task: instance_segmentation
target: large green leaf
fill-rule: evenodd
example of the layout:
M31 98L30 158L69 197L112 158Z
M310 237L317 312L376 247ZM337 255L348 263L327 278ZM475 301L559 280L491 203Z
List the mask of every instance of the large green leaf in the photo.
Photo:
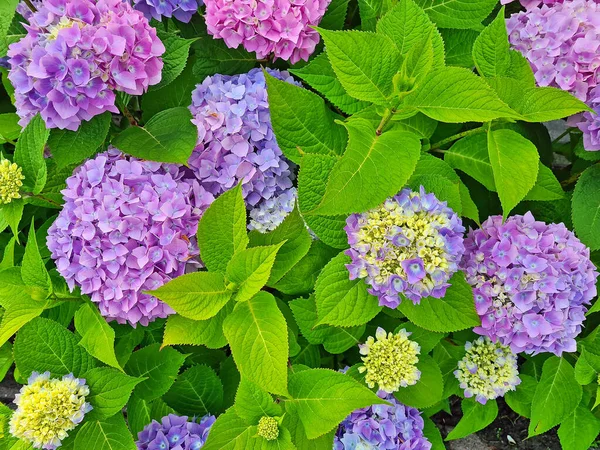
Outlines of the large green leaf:
M490 14L497 3L495 0L463 0L459 1L453 0L416 0L417 4L421 7L440 28L457 28L461 29L474 28L481 25L481 22Z
M591 447L600 432L600 420L591 412L586 407L579 405L570 416L563 420L558 430L558 434L562 449L567 450L587 450Z
M117 414L108 419L87 421L78 432L75 440L74 449L99 450L137 450L133 437L129 431L121 414Z
M49 131L39 113L32 119L24 129L16 145L14 157L14 162L20 166L24 177L23 184L23 189L38 194L42 191L46 183L47 175L47 169L43 154L45 146L49 136Z
M572 214L574 228L580 240L593 250L600 249L600 165L593 165L585 170L580 177L575 187L572 199Z
M335 433L335 429L315 439L310 439L307 437L305 429L293 405L289 401L286 405L286 413L283 417L282 425L289 429L292 436L293 441L296 446L297 450L329 450L333 448L333 442Z
M0 5L0 56L5 56L10 42L7 38L8 32L15 13L16 8L20 0L5 0Z
M223 414L219 416L217 420L212 426L203 450L240 450L245 449L250 438L256 434L256 427L249 427L245 421L237 415L234 408L231 408Z
M89 354L108 365L116 368L122 370L117 360L114 347L115 343L115 332L101 315L94 304L86 303L77 310L74 317L76 330L81 337L79 344L87 350Z
M224 321L223 328L238 368L242 376L254 382L269 392L280 394L287 394L287 386L288 332L285 318L277 306L275 299L272 295L266 292L259 292L256 296L246 302L238 303L233 312Z
M106 367L98 367L87 371L84 375L86 382L90 389L90 394L86 399L93 407L92 413L94 418L104 418L109 417L121 411L128 401L135 386L144 380L140 378L131 377L114 369Z
M510 69L511 61L509 50L509 44L504 15L504 7L498 13L495 19L484 29L476 40L473 47L473 59L479 73L484 76L489 77L494 77L506 75Z
M396 194L405 184L414 170L420 155L420 142L417 135L404 131L391 130L378 135L371 123L364 119L357 119L345 124L349 134L349 145L344 155L337 161L330 174L326 190L318 207L312 212L322 215L334 215L361 212L377 206L384 202L386 198Z
M163 345L204 345L209 348L214 349L224 347L227 343L226 339L223 333L223 323L225 319L233 310L234 302L229 302L213 317L209 319L200 321L189 319L179 315L172 315L168 317L164 332Z
M524 374L520 374L521 383L517 386L515 391L510 391L506 393L504 397L507 403L513 411L524 417L529 418L531 417L531 405L537 385L537 381L534 377Z
M463 399L461 406L463 412L463 416L457 425L448 435L446 440L453 440L462 438L478 431L486 427L494 421L498 414L498 408L496 400L488 400L484 406L472 398L470 399Z
M30 286L47 292L51 291L52 285L49 274L41 257L36 237L34 226L34 222L32 219L27 241L21 269L21 277L26 286Z
M235 297L235 301L245 301L250 299L264 287L268 280L271 274L271 270L277 254L283 244L283 242L276 245L256 247L243 250L234 255L227 267L226 275L228 280L236 284L237 291Z
M235 403L235 408L237 415L251 425L257 425L261 417L266 416L272 417L281 415L282 409L280 405L274 402L272 396L263 390L256 384L244 379L240 383L236 396Z
M215 414L221 411L223 403L223 386L221 381L210 367L203 365L195 365L188 369L179 376L169 390L162 398L168 405L179 413L191 416L203 416L207 414Z
M539 165L539 169L535 185L533 187L524 198L524 200L544 201L559 200L564 198L565 196L564 192L560 183L550 168L543 165L540 160Z
M439 31L442 34L446 56L446 64L450 66L455 66L464 67L470 69L474 68L474 63L472 54L475 41L480 34L477 31L468 29L443 29Z
M444 384L441 371L438 365L433 358L425 354L419 355L419 361L416 367L422 372L418 382L414 385L405 387L394 393L395 397L402 403L420 409L430 407L442 400Z
M164 65L161 75L162 75L160 82L156 85L151 87L152 90L156 90L168 85L180 75L186 66L188 58L190 46L197 39L183 39L175 34L158 31L158 35L165 47L165 52L162 58Z

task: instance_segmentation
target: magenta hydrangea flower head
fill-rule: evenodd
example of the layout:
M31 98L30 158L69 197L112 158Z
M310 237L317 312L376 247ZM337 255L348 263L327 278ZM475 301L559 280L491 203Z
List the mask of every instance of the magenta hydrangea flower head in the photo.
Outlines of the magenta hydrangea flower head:
M8 55L11 67L9 78L14 86L17 112L21 118L20 125L24 127L35 114L40 113L48 127L75 130L79 127L80 123L106 111L118 112L115 103L115 90L139 96L150 86L160 82L163 64L161 56L166 49L142 13L133 9L129 3L122 0L45 0L37 11L29 16L26 36L9 47Z
M386 449L411 450L429 450L433 446L423 434L424 421L417 409L404 405L396 400L394 396L379 390L378 396L392 405L381 404L355 410L339 425L334 440L333 450Z
M293 64L302 59L307 60L314 51L319 41L319 34L311 27L319 24L331 0L206 0L206 21L208 32L216 38L223 39L228 47L236 48L242 45L248 52L256 52L257 59L263 59L272 54L276 58L288 60Z
M161 423L154 420L141 431L138 435L138 440L136 443L138 450L166 450L170 449L179 450L198 450L204 446L210 429L216 420L215 416L210 415L206 415L196 422L196 419L188 420L188 416L178 416L173 414L169 414L161 419Z
M271 124L265 79L261 69L253 69L249 73L233 76L214 75L205 79L192 93L191 111L198 129L198 143L188 163L204 187L217 196L242 182L242 191L253 222L253 229L272 229L275 223L273 215L277 215L282 211L270 211L279 204L284 209L289 209L290 200L293 195L293 173L291 165L283 155L276 141ZM287 71L268 70L270 74L287 82L295 83ZM252 213L255 208L260 211Z
M135 9L144 13L145 17L150 20L152 17L156 20L161 21L163 17L169 18L173 17L183 23L188 23L199 8L203 4L203 0L133 0L134 6Z
M480 229L470 231L465 241L466 251L462 263L468 282L474 287L475 305L482 322L474 331L510 347L514 353L525 352L531 354L551 352L559 356L565 351L572 352L576 350L575 338L581 331L587 304L595 297L598 273L590 260L590 250L562 224L547 224L536 220L529 211L525 216L512 216L503 223L501 216L492 216L485 221Z
M380 305L395 308L402 302L399 294L403 294L417 305L423 297L431 296L437 298L443 297L449 285L448 281L457 270L464 251L463 236L465 229L460 218L445 202L441 202L431 193L426 193L422 185L418 193L407 188L402 190L399 194L386 200L381 206L361 214L354 214L348 217L345 229L350 247L345 253L353 259L347 266L351 279L364 278L370 286L369 292L378 297Z
M177 165L143 161L122 154L114 147L81 165L67 181L67 187L62 192L65 203L59 215L48 231L47 244L59 272L65 278L71 290L78 285L82 293L90 295L91 300L99 304L100 311L107 319L125 323L146 325L156 318L163 318L173 312L169 306L142 291L156 289L173 278L184 273L187 264L199 265L198 256L199 252L194 240L200 216L215 198L203 189L190 171Z

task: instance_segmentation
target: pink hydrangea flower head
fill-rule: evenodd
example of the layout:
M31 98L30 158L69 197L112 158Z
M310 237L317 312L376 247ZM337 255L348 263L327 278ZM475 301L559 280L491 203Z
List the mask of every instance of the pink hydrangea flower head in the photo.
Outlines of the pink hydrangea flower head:
M319 39L319 35L311 26L318 25L322 18L331 0L206 0L206 21L208 32L216 38L223 39L229 48L236 48L241 44L248 52L256 52L257 58L262 59L272 54L276 58L288 60L293 64L302 59L307 60L314 51Z
M207 78L193 90L190 109L198 129L198 143L189 161L189 165L203 186L211 192L215 197L242 182L242 191L252 219L251 227L265 232L277 226L288 212L292 210L295 197L292 181L294 176L291 164L283 155L276 141L271 124L265 78L261 69L253 69L249 73L232 76L215 75ZM288 82L294 82L289 73L270 69L270 74Z
M121 0L47 0L39 5L37 12L28 15L27 33L24 38L10 46L8 53L11 69L8 77L14 86L17 112L21 118L20 125L24 127L35 114L40 113L49 128L76 130L82 121L86 121L106 111L118 112L115 103L115 90L139 96L150 86L160 82L163 63L161 57L165 50L156 33L142 13L133 9L129 3Z
M191 19L194 13L196 13L203 2L202 0L133 0L134 6L135 9L141 11L149 20L153 18L156 20L161 21L164 17L169 18L173 17L183 23L188 23Z
M146 325L158 317L163 318L173 313L171 308L157 299L142 292L156 289L173 278L183 274L188 265L200 266L195 238L200 217L214 199L210 193L203 189L190 171L180 166L139 160L125 155L111 146L107 152L98 155L77 168L72 176L67 179L67 187L62 192L65 203L57 218L48 231L47 244L59 272L72 290L76 285L98 305L103 317L123 323Z
M476 309L483 323L473 331L510 347L514 353L525 352L531 354L550 352L559 356L564 352L576 351L575 337L581 332L587 305L595 296L598 273L590 260L590 251L577 237L562 224L548 224L535 220L530 211L525 216L512 216L503 223L501 216L492 216L485 221L480 229L470 230L465 243L466 251L461 265L469 282L473 286Z

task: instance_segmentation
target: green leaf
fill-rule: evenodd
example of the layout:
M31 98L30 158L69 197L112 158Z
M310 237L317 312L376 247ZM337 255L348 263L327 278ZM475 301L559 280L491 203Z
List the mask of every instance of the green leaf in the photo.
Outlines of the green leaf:
M402 328L411 333L410 339L417 342L421 348L421 354L426 355L448 334L443 333L433 332L420 327L410 322L405 322L396 327L396 332Z
M273 296L266 292L259 292L256 296L246 302L238 303L233 312L224 321L223 328L238 368L242 376L255 383L269 392L280 394L287 394L287 388L288 331L284 317L279 309Z
M420 142L417 136L411 132L391 130L377 136L374 128L367 120L357 119L345 124L350 136L348 148L343 156L336 163L331 172L325 193L320 204L311 213L330 215L344 214L364 211L377 206L384 202L386 198L396 194L405 184L414 170L420 155Z
M174 81L182 72L186 66L188 58L190 46L197 39L183 39L173 33L157 32L159 38L165 46L165 52L162 57L163 65L161 81L157 84L149 89L153 90L158 90Z
M308 439L303 425L293 405L294 404L286 403L286 413L283 417L282 425L288 429L292 435L292 439L298 450L329 450L333 448L333 442L335 433L335 429L315 439Z
M531 407L531 419L529 427L529 437L544 433L561 422L573 413L579 404L582 397L582 389L575 379L573 368L566 359L552 356L544 362L541 378L536 388Z
M14 16L16 8L20 0L5 0L0 5L0 56L5 56L10 43L7 39L7 35Z
M228 264L226 273L227 279L237 285L237 290L235 297L235 301L246 301L250 299L264 287L271 274L271 270L277 254L284 242L276 245L249 248L236 253Z
M5 342L0 348L0 383L4 379L9 370L12 366L14 362L12 344L9 342Z
M256 384L244 379L240 382L235 399L235 410L238 416L251 425L257 425L261 417L266 416L273 417L282 415L282 407L278 404L274 403L272 396L263 390Z
M432 445L431 450L445 450L446 448L443 442L440 431L431 419L427 417L424 417L424 423L423 434L429 441Z
M377 298L367 292L367 286L363 279L350 280L345 264L350 263L350 257L341 252L328 263L322 271L317 280L315 287L315 296L319 321L317 325L326 324L337 326L348 327L360 325L367 323L381 311Z
M572 200L572 214L574 229L581 241L593 250L600 249L600 166L594 165L585 170L580 177L574 189Z
M345 23L348 8L349 0L332 0L327 9L323 18L320 22L320 26L327 29L333 30L342 29Z
M560 183L557 179L552 170L544 165L539 161L539 169L536 182L532 189L528 193L523 200L544 201L559 200L565 197L565 195Z
M416 2L440 28L456 28L460 29L475 28L489 15L497 4L497 0L463 0L459 1L453 0L417 0Z
M539 168L539 155L533 143L514 131L505 129L488 132L488 153L494 177L494 181L503 209L505 219L510 212L527 194L535 184Z
M443 37L446 56L445 60L447 65L452 66L457 66L471 69L474 67L474 63L472 54L475 41L480 34L477 31L468 29L461 30L457 29L443 29L439 31Z
M163 346L170 345L204 345L209 348L214 349L224 347L227 343L222 329L224 320L233 310L234 306L234 302L229 302L213 317L207 320L197 321L178 315L172 315L168 317L164 333Z
M192 65L188 64L181 74L172 82L167 86L158 90L152 90L143 95L142 99L143 119L147 121L156 114L163 110L178 107L189 107L192 92L195 88L199 80L192 73Z
M473 74L470 70L458 67L445 67L429 73L423 82L416 90L405 97L404 106L413 107L435 120L451 123L467 122L471 121L478 122L485 122L500 118L511 118L516 117L516 113L510 109L486 83L483 79Z
M123 373L111 368L105 367L98 367L90 370L83 375L90 390L90 394L86 399L93 407L91 414L95 418L103 419L114 415L121 411L128 401L135 386L144 380L143 379L128 376Z
M88 351L88 353L108 365L118 369L122 370L117 360L114 348L115 340L115 332L100 314L96 307L90 303L86 303L78 309L75 315L75 327L78 333L81 337L79 344Z
M148 378L136 386L135 393L144 400L150 401L160 397L168 391L177 376L178 372L186 357L186 356L169 347L160 350L160 344L152 344L134 352L125 366L125 371L130 375L139 378Z
M478 71L482 76L491 77L503 76L507 74L511 65L511 60L509 52L509 44L504 15L504 8L501 8L496 17L481 33L474 43L473 50L473 58Z
M256 433L256 427L249 427L243 419L238 417L234 408L231 408L224 413L220 415L212 426L206 442L202 448L205 450L240 450L245 449L248 442Z
M498 414L498 408L496 400L489 400L483 405L471 398L472 399L463 399L461 406L463 412L463 416L457 425L446 437L446 441L459 439L481 430L486 427L494 421Z
M149 291L148 294L155 296L166 303L178 313L184 317L195 320L205 320L215 316L228 301L231 297L232 292L226 288L224 275L218 272L194 272L174 278L166 284L153 291Z
M338 249L348 248L347 237L344 228L346 221L346 216L340 215L331 217L316 215L307 215L307 212L314 210L320 203L326 190L328 177L337 161L337 158L322 155L306 154L302 159L298 180L298 202L300 211L303 213L306 223L315 234L326 244Z
M250 53L246 51L241 47L236 49L228 48L224 41L207 35L203 18L202 23L203 30L201 32L193 31L192 36L196 37L200 35L204 35L198 43L194 47L194 51L196 58L193 68L193 73L197 80L202 80L217 73L227 75L233 75L248 72L257 65L257 61L255 53Z
M339 154L343 153L347 140L347 134L344 128L334 123L335 116L328 108L322 98L310 91L294 84L280 80L266 73L265 77L267 82L269 105L273 129L278 143L286 157L299 164L302 153Z
M368 31L375 31L375 27L378 19L386 13L393 5L394 0L358 0L361 22L361 29Z
M393 394L400 402L413 407L421 409L432 406L442 400L444 384L441 371L438 365L433 358L425 354L420 354L417 368L421 371L421 375L417 384L403 388Z
M4 220L8 223L18 243L19 224L23 215L24 208L25 202L21 199L14 199L8 204L3 205L0 210L0 214L2 215Z
M386 403L370 390L349 376L326 369L309 369L299 372L291 373L289 383L289 392L291 396L289 403L293 404L304 427L308 438L314 439L332 430L349 414L354 410L376 404L382 404Z
M34 227L34 221L32 220L30 228L24 256L23 257L21 272L22 279L25 285L39 288L48 292L52 290L52 285L49 274L41 257L39 250Z
M212 369L204 365L197 365L188 369L180 375L170 389L162 398L168 405L179 413L190 416L203 416L207 414L215 414L221 410L223 403L223 386L220 380Z
M16 365L20 373L26 378L34 371L40 372L49 371L55 376L60 376L72 373L78 378L96 365L94 361L77 342L75 335L54 321L37 317L21 328L14 341L14 354Z
M18 138L22 130L18 122L20 117L15 113L4 113L0 115L0 144L6 143L8 139L9 140L14 140ZM0 39L0 47L1 45L1 37Z
M14 157L14 162L21 167L24 177L22 189L38 194L42 191L46 183L47 175L47 167L43 156L44 148L48 139L49 131L39 113L32 119L24 129L16 145Z
M479 211L477 206L472 198L469 189L462 182L459 186L459 191L462 207L462 214L463 216L471 219L477 223L479 223Z
M202 261L210 271L216 271L225 273L227 265L234 254L246 248L248 244L248 238L246 232L246 209L242 195L241 184L236 187L224 193L215 200L204 213L200 221L198 229L198 240Z
M426 192L435 194L436 198L441 201L446 201L449 207L459 215L462 215L462 206L460 190L460 181L456 182L453 182L446 178L430 174L426 175L414 174L408 182L407 186L418 192L422 185L426 191Z
M510 408L518 414L529 419L531 416L531 406L537 385L537 381L534 377L524 374L520 374L521 383L517 386L515 391L508 391L504 397Z
M112 140L112 144L123 152L139 158L162 162L186 164L196 144L197 138L197 128L191 121L192 117L190 111L184 107L177 107L162 111L153 116L143 127L133 126L124 130Z
M566 418L561 424L558 430L558 435L560 440L561 446L563 450L586 450L593 447L592 445L600 432L600 420L586 408L583 406L578 406L571 415Z
M32 320L39 316L47 307L49 303L34 299L24 290L24 285L8 298L1 298L0 304L5 308L0 325L0 345L4 345L19 329Z
M51 130L48 141L48 145L52 153L52 157L56 162L59 168L64 168L72 164L79 163L85 159L93 155L102 145L107 136L110 126L112 116L110 112L106 112L93 118L88 121L83 121L76 131L72 131L55 128Z
M457 272L449 281L451 285L447 290L446 295L441 299L431 298L422 299L420 305L414 305L410 300L404 299L398 308L410 321L427 330L439 332L452 332L480 325L480 320L475 308L473 293L471 286L467 283L462 272Z
M400 67L401 56L399 52L388 37L384 35L358 31L330 31L322 29L318 29L325 43L329 60L340 82L349 95L361 100L383 105L387 104L393 93L392 79Z
M295 75L299 77L311 87L325 97L334 105L346 114L353 114L367 107L371 103L358 100L348 95L342 85L339 81L330 63L326 53L321 53L306 66L296 69L289 70ZM302 103L294 103L294 111L302 107ZM274 102L270 100L269 110L274 111ZM277 114L272 120L274 124L278 121ZM299 146L305 151L306 147ZM282 139L278 137L278 143ZM339 127L333 128L337 131Z
M129 431L121 414L118 414L104 420L99 420L87 421L78 432L75 441L74 445L76 449L96 450L136 450L136 446L133 437Z
M150 413L151 413L151 404L140 398L134 394L130 398L129 402L127 404L127 420L129 428L134 436L137 436L152 420Z

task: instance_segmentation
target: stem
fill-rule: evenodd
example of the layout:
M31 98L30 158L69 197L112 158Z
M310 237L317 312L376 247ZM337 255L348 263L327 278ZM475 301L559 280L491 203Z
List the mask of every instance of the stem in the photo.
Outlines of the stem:
M16 142L13 140L6 138L3 139L6 141L6 142L11 144L16 147Z
M379 125L376 130L376 135L378 136L382 134L383 129L391 119L396 110L391 109L386 109L386 110Z
M478 134L486 132L486 130L483 126L481 127L465 131L454 135L444 139L434 144L430 147L430 151L435 151L441 147L447 144L451 143L464 137Z
M128 119L129 123L133 126L138 126L138 124L136 120L133 116L129 110L126 105L123 104L121 107L122 112L124 116Z
M561 139L569 134L571 130L569 128L562 133L555 139L552 141L552 145L553 145L559 142Z
M576 182L578 182L577 181L581 175L581 173L576 173L578 174L573 175L567 179L562 181L561 184L561 186L565 187Z
M32 12L37 12L37 8L35 7L31 1L32 0L24 0L25 3Z

